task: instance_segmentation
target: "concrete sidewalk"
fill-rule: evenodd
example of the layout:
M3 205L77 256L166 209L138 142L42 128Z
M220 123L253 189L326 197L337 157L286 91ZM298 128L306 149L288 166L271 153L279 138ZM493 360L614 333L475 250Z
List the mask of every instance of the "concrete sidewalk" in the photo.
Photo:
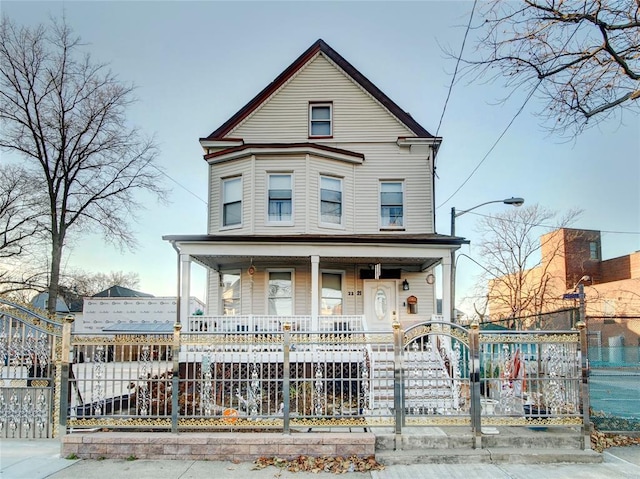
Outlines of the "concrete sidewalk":
M121 479L199 479L203 477L249 479L286 478L307 479L336 477L330 473L294 473L271 467L255 471L253 462L236 464L228 462L165 460L71 460L60 457L60 440L13 440L7 439L0 442L0 479L42 479L46 478ZM640 479L640 446L612 448L605 451L603 464L454 464L392 465L381 471L346 474L354 479L431 479L435 477L458 479L546 479L586 479L613 478Z

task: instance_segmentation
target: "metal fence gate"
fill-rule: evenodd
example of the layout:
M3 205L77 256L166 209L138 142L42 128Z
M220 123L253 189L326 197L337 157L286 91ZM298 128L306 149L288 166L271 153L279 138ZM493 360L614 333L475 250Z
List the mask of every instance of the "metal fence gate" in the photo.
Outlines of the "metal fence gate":
M60 363L62 351L62 325L57 322L22 305L0 298L0 438L52 438L58 435L60 396Z
M469 330L461 326L445 322L432 321L415 325L405 330L403 340L403 355L404 363L403 380L404 424L408 426L430 426L434 425L455 426L472 426L471 405L471 375L470 366L471 362Z

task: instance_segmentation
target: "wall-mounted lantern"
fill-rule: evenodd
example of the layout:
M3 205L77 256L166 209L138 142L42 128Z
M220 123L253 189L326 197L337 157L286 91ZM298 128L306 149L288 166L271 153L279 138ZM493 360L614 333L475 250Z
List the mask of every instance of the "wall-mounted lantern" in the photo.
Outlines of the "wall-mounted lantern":
M410 290L410 286L408 281L405 279L402 283L402 290L404 291L408 291Z

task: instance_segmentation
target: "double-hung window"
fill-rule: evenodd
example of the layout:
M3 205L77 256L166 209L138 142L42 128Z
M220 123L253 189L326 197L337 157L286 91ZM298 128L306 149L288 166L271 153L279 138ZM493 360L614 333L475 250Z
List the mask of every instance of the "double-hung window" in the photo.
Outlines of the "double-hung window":
M292 220L292 174L270 174L268 178L269 183L268 190L268 221L271 223L290 223Z
M332 124L332 103L309 103L309 137L330 137L333 135Z
M242 184L241 177L235 177L233 178L223 180L222 189L223 198L222 225L223 227L236 226L240 225L242 220Z
M222 308L222 314L231 316L240 315L241 295L241 276L239 271L235 272L229 272L221 273L221 286Z
M380 184L380 222L382 228L396 228L403 227L404 207L403 181L382 181Z
M293 271L268 271L268 315L289 316L293 314Z
M343 310L342 277L342 272L322 272L321 277L321 309L320 314L325 315L342 315Z
M342 180L338 178L326 176L321 176L320 181L320 219L321 223L332 225L342 225Z

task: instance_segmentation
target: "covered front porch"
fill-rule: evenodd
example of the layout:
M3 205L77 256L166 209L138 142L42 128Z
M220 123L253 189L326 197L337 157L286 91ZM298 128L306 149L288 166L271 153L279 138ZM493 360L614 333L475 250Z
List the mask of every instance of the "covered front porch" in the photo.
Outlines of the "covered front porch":
M189 332L218 332L279 330L285 322L300 330L373 330L390 331L395 320L404 327L437 318L451 322L451 253L465 241L460 238L434 234L424 235L334 235L256 236L225 235L165 236L178 253L179 313L178 322ZM189 315L188 299L191 295L192 263L203 265L207 271L207 312L200 316ZM437 309L436 290L442 293L442 313Z

